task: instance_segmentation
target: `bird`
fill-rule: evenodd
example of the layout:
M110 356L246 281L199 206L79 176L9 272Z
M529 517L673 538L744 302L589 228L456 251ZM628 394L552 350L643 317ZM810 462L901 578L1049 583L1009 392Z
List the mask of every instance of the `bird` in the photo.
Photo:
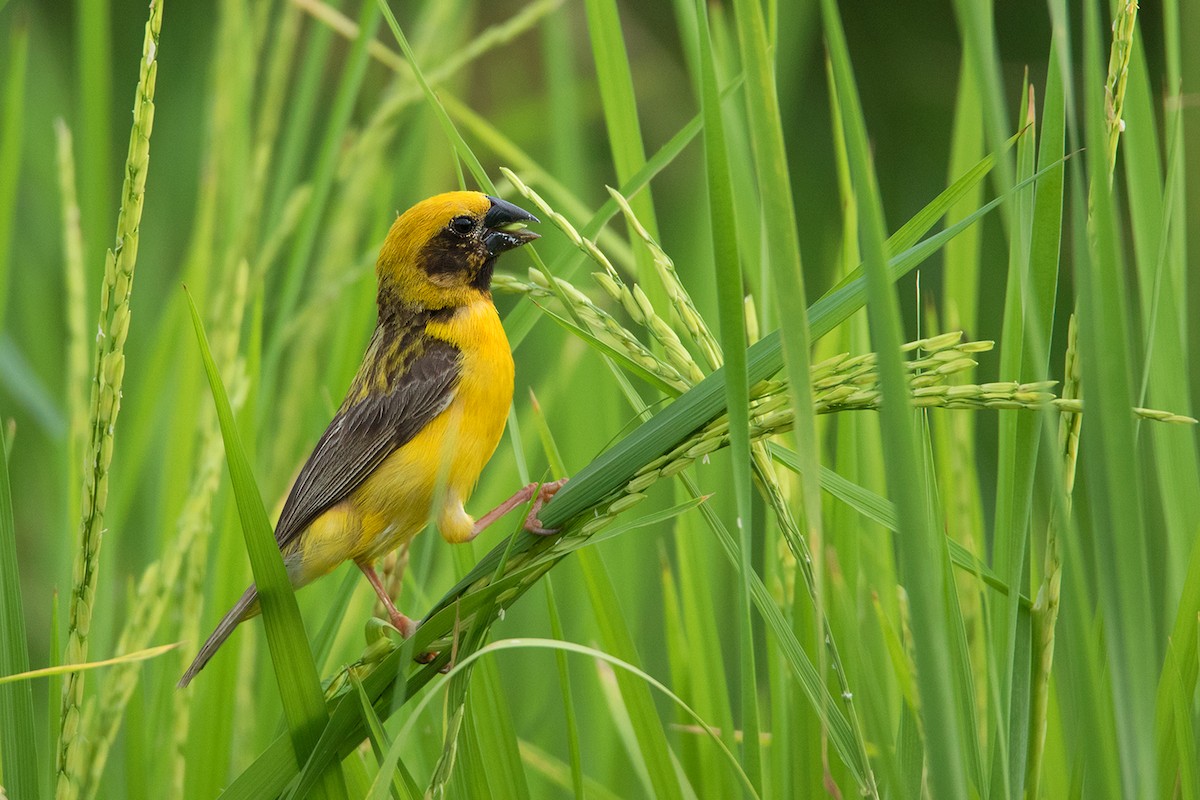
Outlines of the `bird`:
M540 237L526 226L540 220L511 202L479 192L457 191L435 195L412 206L393 222L376 260L377 322L361 363L341 405L293 482L274 531L291 584L297 589L353 559L382 602L394 627L407 639L418 624L398 610L373 568L376 560L407 543L432 519L446 542L465 543L515 507L534 501L524 525L532 533L549 534L536 515L564 481L528 484L477 520L463 508L503 432L513 394L515 363L489 288L498 256ZM255 585L251 585L220 621L178 683L182 689L198 674L239 624L261 612Z

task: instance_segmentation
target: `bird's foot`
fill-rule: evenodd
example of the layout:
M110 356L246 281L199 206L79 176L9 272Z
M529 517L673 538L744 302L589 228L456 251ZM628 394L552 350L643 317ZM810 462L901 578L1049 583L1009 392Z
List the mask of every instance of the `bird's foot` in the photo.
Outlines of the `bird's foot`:
M391 624L406 639L410 638L415 632L419 624L393 607L388 610Z
M552 535L558 533L560 529L549 529L544 527L538 517L539 512L545 504L550 501L553 497L570 478L563 478L552 482L542 484L525 521L525 530L538 535Z

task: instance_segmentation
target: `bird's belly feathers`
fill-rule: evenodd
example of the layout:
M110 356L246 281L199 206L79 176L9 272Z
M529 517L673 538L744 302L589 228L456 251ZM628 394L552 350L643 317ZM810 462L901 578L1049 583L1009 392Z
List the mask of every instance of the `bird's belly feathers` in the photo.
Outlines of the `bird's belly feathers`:
M361 531L353 557L368 561L391 551L419 532L432 517L445 537L452 541L464 539L474 521L461 508L471 494L481 472L500 440L512 399L514 372L510 349L495 308L490 301L481 301L460 311L448 321L428 324L428 332L457 346L462 354L462 372L452 403L411 440L388 457L349 498L361 520Z

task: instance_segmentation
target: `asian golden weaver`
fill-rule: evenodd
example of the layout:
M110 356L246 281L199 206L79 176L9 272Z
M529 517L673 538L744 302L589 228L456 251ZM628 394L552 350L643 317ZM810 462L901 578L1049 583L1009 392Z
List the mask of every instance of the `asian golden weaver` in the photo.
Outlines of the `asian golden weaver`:
M417 624L397 610L372 567L377 559L411 540L432 516L447 542L467 542L503 514L538 495L525 524L528 530L545 534L535 514L560 484L530 485L476 521L463 508L502 434L513 393L514 367L508 342L489 290L497 256L539 237L524 226L538 219L515 205L481 193L462 191L438 195L418 203L396 219L387 236L376 264L378 320L364 357L343 403L293 483L274 532L292 585L299 588L353 558L388 610L393 625L407 638ZM179 682L181 688L194 678L239 623L260 613L256 589L252 584L219 623Z

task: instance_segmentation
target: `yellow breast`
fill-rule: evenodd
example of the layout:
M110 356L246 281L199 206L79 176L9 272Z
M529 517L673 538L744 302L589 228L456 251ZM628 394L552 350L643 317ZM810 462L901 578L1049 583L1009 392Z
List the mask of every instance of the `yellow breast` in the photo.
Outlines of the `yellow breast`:
M451 405L405 445L396 451L354 492L351 499L362 520L357 558L376 558L413 537L432 517L447 540L456 541L467 539L474 520L462 509L501 437L512 400L515 365L497 312L490 299L481 296L479 302L466 306L445 321L429 322L426 332L457 347L462 354L461 375Z
M489 298L473 304L444 322L432 322L426 327L430 334L456 346L462 354L462 372L452 405L439 417L444 420L445 430L442 436L442 463L447 469L445 483L459 495L460 502L465 502L473 490L483 468L493 453L502 435L513 395L514 369L510 348L497 312Z

